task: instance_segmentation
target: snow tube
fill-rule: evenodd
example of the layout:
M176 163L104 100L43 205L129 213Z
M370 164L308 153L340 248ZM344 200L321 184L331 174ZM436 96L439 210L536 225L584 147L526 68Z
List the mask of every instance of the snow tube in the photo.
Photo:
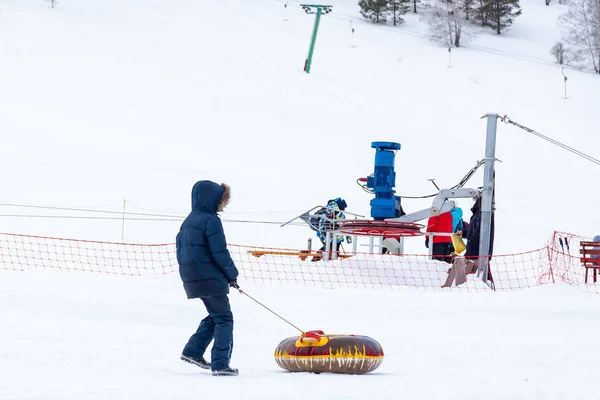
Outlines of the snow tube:
M304 335L283 339L276 348L274 356L277 363L281 368L291 372L305 372L320 373L325 372L345 374L364 374L374 371L382 364L384 357L383 349L379 343L370 337L357 335L327 334L322 331L308 331Z

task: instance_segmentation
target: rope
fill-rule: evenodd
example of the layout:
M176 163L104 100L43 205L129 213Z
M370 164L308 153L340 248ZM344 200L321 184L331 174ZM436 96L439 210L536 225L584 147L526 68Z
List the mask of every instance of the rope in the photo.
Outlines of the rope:
M524 130L536 136L553 144L587 160L600 166L600 160L580 151L573 148L563 143L551 138L541 134L532 129L522 125L516 122L511 120L506 114L504 117L501 117L501 121L515 126Z
M305 336L306 334L304 331L281 316L257 300L241 289L238 288L238 291L242 294L246 296L272 313L302 333L302 336Z

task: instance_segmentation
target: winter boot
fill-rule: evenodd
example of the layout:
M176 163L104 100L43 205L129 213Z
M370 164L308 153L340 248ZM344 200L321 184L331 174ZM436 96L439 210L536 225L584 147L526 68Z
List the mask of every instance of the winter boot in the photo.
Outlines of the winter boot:
M198 358L194 357L189 357L182 354L181 356L181 360L198 366L201 368L206 369L210 369L211 364L208 362L202 357Z
M239 374L238 369L229 367L219 370L212 370L212 375L215 376L236 376Z

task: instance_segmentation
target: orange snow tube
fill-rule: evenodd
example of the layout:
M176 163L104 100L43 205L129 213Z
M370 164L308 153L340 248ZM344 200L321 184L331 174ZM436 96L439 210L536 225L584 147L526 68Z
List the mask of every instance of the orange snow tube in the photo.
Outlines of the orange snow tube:
M306 335L287 338L280 342L275 351L275 360L280 367L291 372L307 372L320 373L325 372L345 374L364 374L374 371L382 364L384 357L383 349L379 343L370 337L357 335L325 334L321 331L309 331Z

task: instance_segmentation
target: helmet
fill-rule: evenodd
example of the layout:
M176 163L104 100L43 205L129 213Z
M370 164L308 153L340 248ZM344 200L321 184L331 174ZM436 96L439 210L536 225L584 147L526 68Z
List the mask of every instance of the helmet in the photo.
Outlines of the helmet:
M335 199L335 201L340 209L341 210L345 210L347 206L347 204L345 200L339 197Z

